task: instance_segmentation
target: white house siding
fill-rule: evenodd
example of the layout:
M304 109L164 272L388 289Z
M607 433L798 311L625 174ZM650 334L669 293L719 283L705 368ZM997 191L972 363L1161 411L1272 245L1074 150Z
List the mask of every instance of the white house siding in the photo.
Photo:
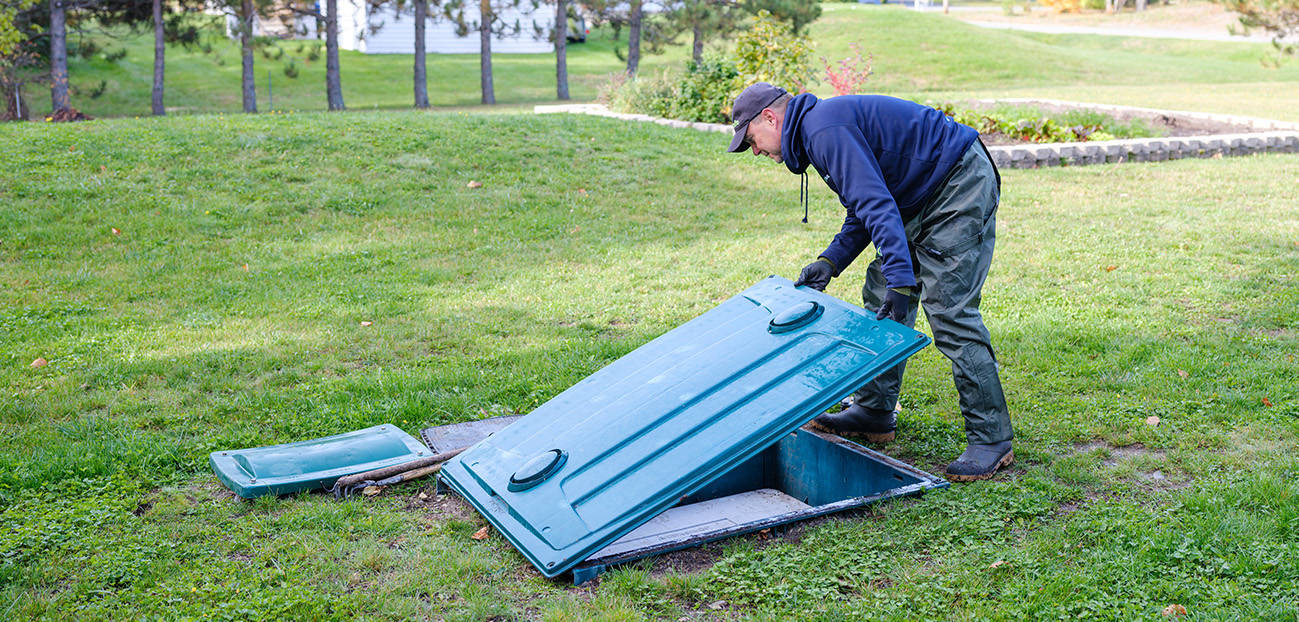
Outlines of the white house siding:
M409 9L399 16L394 8L387 6L371 12L366 19L367 4L362 0L339 0L340 26L340 48L359 51L369 54L411 54L414 50L414 25L413 10ZM545 36L553 26L554 12L543 6L531 14L515 9L502 10L502 19L508 23L520 22L520 32L513 37L495 36L492 42L492 53L550 53L555 48ZM431 21L426 24L425 40L426 50L430 53L479 53L479 38L476 30L463 37L456 36L454 24L443 20ZM537 38L533 21L542 29L542 35ZM377 32L369 32L369 25L381 25Z

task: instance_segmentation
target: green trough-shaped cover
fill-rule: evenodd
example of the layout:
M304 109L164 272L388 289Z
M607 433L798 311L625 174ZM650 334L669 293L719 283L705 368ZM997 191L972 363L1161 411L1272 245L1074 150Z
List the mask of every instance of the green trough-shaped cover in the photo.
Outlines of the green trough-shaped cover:
M340 477L395 465L427 456L430 452L419 440L392 425L381 425L338 435L286 444L236 450L219 451L210 453L210 464L220 481L242 498L252 498L268 494L285 494L331 486Z
M871 379L928 345L927 336L891 321L879 321L860 308L773 275L704 314L629 353L448 462L441 471L442 480L467 499L548 578L560 574L794 430Z

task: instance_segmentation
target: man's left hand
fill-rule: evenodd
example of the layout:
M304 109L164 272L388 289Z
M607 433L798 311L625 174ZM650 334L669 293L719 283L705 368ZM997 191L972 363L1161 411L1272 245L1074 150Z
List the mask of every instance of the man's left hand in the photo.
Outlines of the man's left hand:
M888 289L883 303L877 314L877 320L888 318L900 323L904 323L909 310L911 297L907 294L893 289Z

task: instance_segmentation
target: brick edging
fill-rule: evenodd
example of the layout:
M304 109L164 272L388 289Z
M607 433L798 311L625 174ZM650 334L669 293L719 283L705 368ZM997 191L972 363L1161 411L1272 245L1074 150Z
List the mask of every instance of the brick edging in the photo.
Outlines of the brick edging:
M1270 152L1299 153L1299 123L1233 115L1167 110L1033 98L1012 98L993 100L975 100L982 103L1041 103L1101 110L1168 114L1251 127L1258 132L1180 137L1144 138L1081 142L992 146L988 150L994 161L1000 168L1034 168L1054 166L1076 166L1108 163L1161 161L1192 158L1230 157ZM540 105L533 107L536 114L559 113L585 114L641 122L650 122L671 127L730 134L734 131L730 125L681 121L640 114L615 113L602 104L570 104L566 105Z

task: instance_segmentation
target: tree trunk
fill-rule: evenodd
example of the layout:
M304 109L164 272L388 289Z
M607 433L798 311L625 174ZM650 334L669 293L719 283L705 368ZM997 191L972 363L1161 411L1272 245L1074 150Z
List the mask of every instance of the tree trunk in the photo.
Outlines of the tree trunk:
M495 104L491 56L491 39L492 31L491 27L494 17L491 7L490 0L480 0L480 79L482 96L481 100L483 104Z
M66 31L66 10L64 0L50 0L51 82L52 111L70 108L69 85L69 78L67 62Z
M627 64L626 72L629 77L636 75L640 58L640 43L642 19L642 0L632 0L629 22L629 30Z
M557 0L556 5L555 47L556 57L557 99L562 100L570 100L568 84L566 57L567 29L567 0Z
M326 36L326 83L328 106L329 111L340 111L345 109L341 86L341 80L339 60L338 25L338 15L337 0L327 0L326 4L327 14L326 25L327 29Z
M414 104L416 108L424 109L429 107L429 103L427 91L426 64L425 31L427 16L427 0L414 0L415 24L414 73Z
M165 47L164 24L162 6L162 0L153 0L152 6L153 14L155 46L154 71L152 93L152 114L158 116L165 116L164 97Z
M252 32L256 17L252 0L242 0L240 12L240 39L242 58L242 86L243 110L247 113L257 113L255 85L254 66L252 40Z
M693 25L693 40L692 55L693 59L696 64L702 64L703 56L702 56L704 44L703 34L703 23L702 25L703 16L701 15L695 17Z

